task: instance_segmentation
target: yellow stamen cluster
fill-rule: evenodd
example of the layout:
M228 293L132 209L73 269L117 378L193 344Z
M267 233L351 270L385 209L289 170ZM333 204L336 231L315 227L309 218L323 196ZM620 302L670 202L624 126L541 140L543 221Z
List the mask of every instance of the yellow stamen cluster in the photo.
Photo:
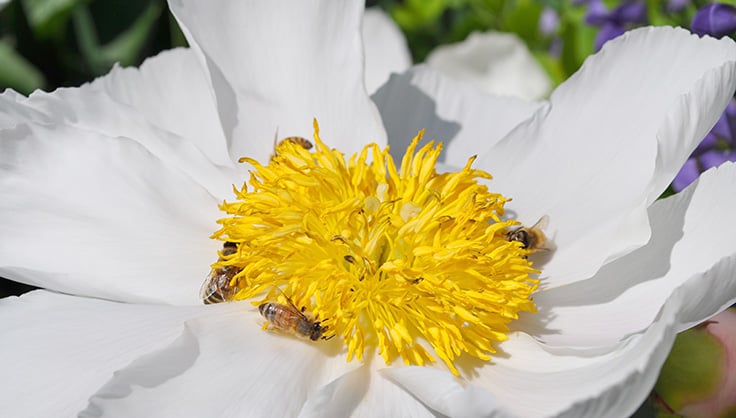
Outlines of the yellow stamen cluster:
M438 174L434 168L442 147L430 142L416 151L422 132L411 143L398 169L387 150L371 144L345 162L344 155L321 142L315 121L315 150L311 152L288 140L279 145L267 166L250 159L243 159L254 166L249 184L236 191L237 201L223 203L220 208L231 216L217 221L223 226L213 237L238 244L238 252L215 266L233 265L243 269L231 282L239 289L233 299L242 300L261 296L255 304L278 299L278 288L298 306L305 306L347 346L348 358L362 360L367 350L378 351L387 364L399 356L408 364L421 365L437 356L456 374L455 359L464 353L486 361L494 351L493 343L507 339L508 323L517 318L519 311L535 312L531 296L539 282L530 276L536 273L518 242L509 242L505 233L517 222L500 220L506 199L477 181L492 178L487 172L471 168L474 157L458 172Z

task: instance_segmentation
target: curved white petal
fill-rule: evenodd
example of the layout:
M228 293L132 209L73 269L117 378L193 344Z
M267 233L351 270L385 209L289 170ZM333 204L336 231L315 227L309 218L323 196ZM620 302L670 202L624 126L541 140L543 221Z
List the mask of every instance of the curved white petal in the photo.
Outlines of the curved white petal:
M673 290L687 281L694 284L687 300L696 303L701 310L682 320L689 326L699 323L728 306L736 302L736 279L728 267L736 264L736 225L731 220L736 210L736 195L732 191L736 178L736 164L728 163L703 174L698 181L682 192L669 198L655 202L648 212L652 228L652 238L645 246L604 266L592 279L536 293L535 300L540 312L533 315L526 315L517 326L548 344L555 346L596 346L612 344L625 336L647 328Z
M412 417L435 417L436 415L414 396L383 376L381 371L393 369L382 369L384 363L379 359L374 359L371 363L360 367L342 376L336 380L321 388L308 399L299 415L300 418L315 417Z
M459 43L443 45L436 48L430 53L426 60L427 65L440 71L458 80L469 83L480 90L491 94L515 96L530 100L540 99L548 95L552 87L551 80L545 71L532 55L523 40L514 34L490 31L485 33L475 32Z
M295 135L312 138L312 118L319 119L323 140L347 154L358 151L362 145L371 142L385 143L385 135L378 113L366 93L363 71L363 56L360 26L363 5L362 1L274 2L231 0L214 3L184 0L169 0L170 7L209 73L220 119L233 160L247 154L264 162L272 152L275 133L282 137Z
M633 336L607 352L600 354L561 355L546 351L538 342L522 333L513 334L499 347L504 351L491 361L473 370L460 387L452 384L449 373L425 368L392 371L391 378L422 399L431 393L425 383L433 383L450 390L451 411L459 416L512 416L528 418L545 417L616 417L629 416L641 403L648 394L668 353L675 336L674 323L679 300L668 305L658 319L645 333ZM445 399L436 397L434 403L444 403ZM443 379L437 373L446 373Z
M79 88L61 88L49 93L36 91L27 98L17 94L7 93L0 95L0 139L13 136L12 132L2 132L7 129L12 130L24 125L39 125L44 130L58 125L61 131L71 129L112 138L126 138L138 143L172 169L183 172L220 199L231 195L231 185L238 177L239 173L225 152L223 135L214 116L211 97L202 74L196 70L197 64L189 50L180 49L163 53L146 61L141 69L116 67L109 74ZM48 135L49 141L58 140ZM178 70L185 66L189 71Z
M216 110L213 91L211 90L207 74L193 51L188 48L177 48L148 59L138 68L114 68L108 75L80 88L80 94L84 95L89 91L107 94L121 107L129 107L146 120L165 131L173 133L195 144L214 164L228 167L234 165L227 152L227 145ZM95 123L101 127L115 110L102 108L94 116L102 120L85 120L87 124ZM89 96L83 96L85 100L89 100ZM75 103L77 110L79 105Z
M513 131L477 162L479 166L495 174L494 189L513 199L509 207L518 213L523 223L531 224L544 214L550 217L549 231L558 249L543 268L544 286L548 288L589 278L603 264L645 244L649 238L646 208L661 193L698 142L716 121L736 88L736 44L730 39L699 38L684 30L660 27L635 30L607 44L600 53L588 59L582 69L554 92L550 100L551 106L539 111L532 122Z
M513 415L500 406L492 394L476 386L467 384L463 379L455 377L446 371L436 369L429 367L410 366L410 367L387 368L381 371L383 375L399 384L434 410L444 415L459 418L487 417L500 418L513 417Z
M185 173L150 152L137 142L124 137L111 137L65 125L31 123L20 120L15 128L0 131L0 155L4 156L0 170L0 235L13 238L0 240L0 276L63 292L126 301L160 301L172 303L197 303L199 286L209 272L209 265L215 261L220 244L208 238L217 228L218 200Z
M363 366L349 372L320 388L307 399L298 415L301 418L308 418L313 417L317 418L325 416L351 416L363 399L371 381L371 371L369 366Z
M408 145L419 130L426 129L425 139L441 141L444 145L443 163L462 168L471 156L484 153L514 128L527 120L545 104L525 101L514 97L501 97L487 95L461 82L453 80L426 66L417 66L402 74L394 76L372 96L379 109L385 125L394 158L401 159Z
M404 35L394 21L382 10L374 7L365 10L362 23L362 35L365 58L365 81L367 92L371 94L387 81L391 73L401 73L410 67L412 62L409 50Z
M345 363L345 353L338 342L313 342L261 330L263 321L255 307L246 302L209 306L213 314L186 321L186 329L176 341L167 347L139 359L118 371L92 398L82 417L114 417L147 416L166 417L245 416L273 417L296 416L309 396L324 385L360 366L357 362Z
M139 356L170 344L181 332L184 320L200 314L204 307L175 307L159 305L133 305L69 296L43 291L36 291L24 295L0 300L0 367L7 379L0 394L0 417L58 417L75 416L87 403L88 397L107 380L113 371L125 366Z

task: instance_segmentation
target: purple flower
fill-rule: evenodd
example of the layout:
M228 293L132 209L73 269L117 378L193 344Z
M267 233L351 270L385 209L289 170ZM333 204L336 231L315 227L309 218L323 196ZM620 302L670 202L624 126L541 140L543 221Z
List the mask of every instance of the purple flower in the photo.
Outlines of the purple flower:
M600 50L603 45L608 41L617 37L623 34L626 30L623 26L613 23L605 23L596 36L594 42L594 48L596 51Z
M668 0L666 8L667 12L672 13L678 13L682 11L691 3L690 0Z
M734 146L736 143L736 99L732 99L722 115L711 130L704 138L677 175L672 184L674 190L679 191L683 189L691 183L703 172L713 167L717 167L726 161L736 161L736 150Z
M640 1L629 1L625 2L609 12L604 3L600 0L593 0L588 3L588 11L585 18L586 23L601 28L595 40L595 51L599 50L608 40L615 38L624 33L627 29L647 23L648 19L646 5Z
M558 13L554 9L549 7L545 7L542 11L538 24L539 30L542 34L546 36L550 36L554 34L557 30L559 26L560 19Z
M730 5L719 3L713 3L705 6L698 10L693 19L691 26L692 31L702 36L709 35L719 38L736 32L736 7Z

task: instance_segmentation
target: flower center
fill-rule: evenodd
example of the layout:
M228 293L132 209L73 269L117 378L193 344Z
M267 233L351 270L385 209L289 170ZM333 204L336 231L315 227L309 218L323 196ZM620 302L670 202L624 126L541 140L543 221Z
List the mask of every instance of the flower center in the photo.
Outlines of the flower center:
M212 237L237 244L237 250L224 254L214 268L236 267L239 272L231 281L232 301L260 297L256 304L279 301L308 309L311 317L323 327L325 337L335 336L346 344L348 361L355 358L362 362L366 350L377 350L387 364L400 356L406 364L422 365L439 357L457 375L454 362L462 353L488 361L496 343L507 339L508 323L517 318L520 311L535 312L531 295L539 284L528 256L530 250L506 236L517 221L501 219L507 199L477 181L492 178L488 173L472 168L473 156L461 171L438 174L434 168L442 147L431 142L416 150L423 133L416 135L398 169L388 151L372 143L347 161L339 151L329 148L320 140L318 126L315 120L315 148L312 153L296 141L282 141L266 166L246 157L242 159L255 166L249 182L236 192L237 200L220 205L229 216L218 221L222 227Z

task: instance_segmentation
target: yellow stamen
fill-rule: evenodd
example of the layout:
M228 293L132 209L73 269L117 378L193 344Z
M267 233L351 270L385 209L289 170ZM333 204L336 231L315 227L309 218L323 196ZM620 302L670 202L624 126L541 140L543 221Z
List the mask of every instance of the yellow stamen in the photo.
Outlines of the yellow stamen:
M507 198L489 191L478 179L492 179L488 173L472 168L473 156L459 172L438 174L434 168L442 148L431 141L417 150L423 131L414 138L398 170L388 151L372 143L346 161L342 153L329 148L321 141L315 120L314 153L288 140L280 144L267 166L245 157L254 168L249 182L236 191L237 200L220 205L229 216L218 221L223 227L213 235L217 239L238 243L238 253L215 266L233 265L243 269L232 281L239 290L234 300L259 298L254 305L279 298L278 287L299 306L305 306L346 345L348 359L362 360L367 350L377 351L388 365L399 356L408 364L421 365L438 357L457 375L454 361L463 353L487 361L494 352L493 343L507 339L508 323L517 318L519 311L535 312L531 296L539 282L531 276L538 273L526 258L528 251L506 238L506 232L517 222L501 219Z

